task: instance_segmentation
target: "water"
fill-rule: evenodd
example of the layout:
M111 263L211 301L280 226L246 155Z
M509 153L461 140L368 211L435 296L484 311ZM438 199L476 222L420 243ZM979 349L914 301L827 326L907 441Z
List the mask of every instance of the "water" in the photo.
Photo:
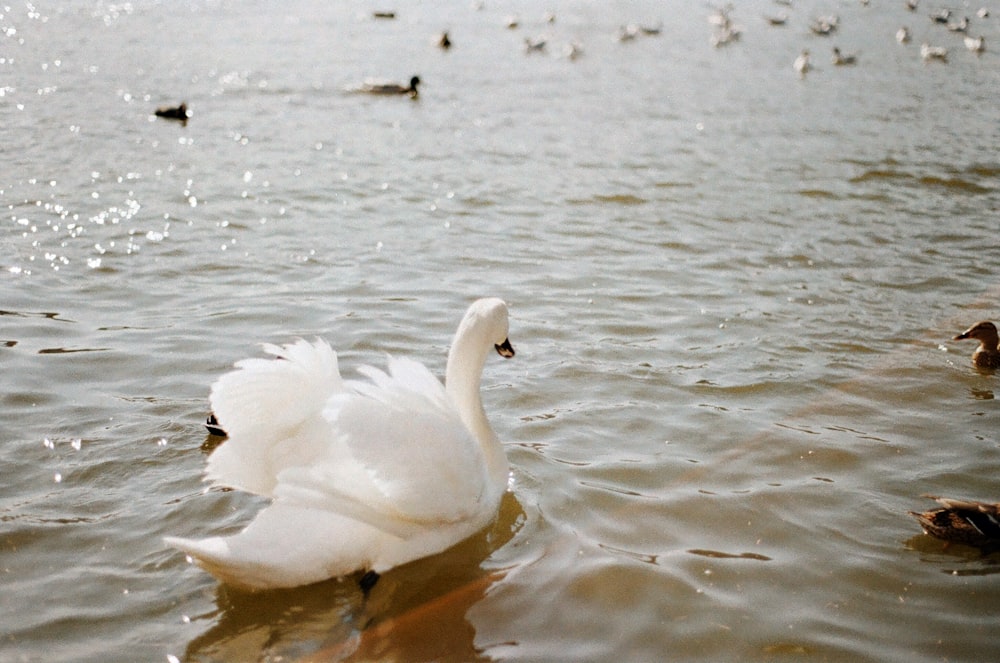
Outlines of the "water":
M996 500L999 459L994 375L977 373L968 362L973 346L948 340L975 320L996 318L1000 144L997 4L971 28L991 49L976 57L957 37L901 3L798 2L785 28L769 28L759 16L782 10L766 1L740 3L731 15L744 29L739 43L713 49L707 7L696 3L557 2L549 3L422 3L378 22L369 13L384 6L207 2L16 2L0 6L0 376L0 661L232 660L986 660L995 656L1000 592L997 557L927 538L905 511L930 507L923 493ZM418 357L440 375L453 328L470 300L488 294L509 300L516 359L487 363L483 399L511 460L515 482L494 528L444 554L386 573L366 603L350 581L248 596L227 590L160 543L164 534L198 536L238 529L261 504L237 493L205 492L199 477L210 448L202 425L209 386L237 359L260 354L258 343L322 335L338 349L345 374L390 352ZM419 100L367 98L343 90L369 76L406 80L416 72L424 81ZM186 100L193 115L187 126L150 117L154 108ZM831 39L809 34L809 19L836 11L842 26ZM620 25L661 22L662 34L618 43ZM952 48L948 64L920 61L924 41ZM828 64L833 44L860 55L856 68ZM791 63L805 47L817 69L800 81ZM548 54L525 55L523 37L548 35ZM445 28L456 45L447 53L432 44ZM574 62L560 55L570 39L585 50ZM893 40L903 23L915 34L909 46Z

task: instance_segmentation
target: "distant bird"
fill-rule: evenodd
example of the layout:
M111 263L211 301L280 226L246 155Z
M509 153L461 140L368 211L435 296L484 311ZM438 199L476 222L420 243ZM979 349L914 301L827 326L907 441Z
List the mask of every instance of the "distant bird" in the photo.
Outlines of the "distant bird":
M964 332L955 336L952 340L961 340L972 339L977 340L980 344L972 355L972 363L978 367L992 369L1000 368L1000 339L996 326L991 321L979 321Z
M909 30L906 26L902 26L896 33L896 40L901 44L906 44L911 40L911 36Z
M936 60L947 61L948 49L944 47L935 46L931 46L924 42L921 46L921 56L924 61Z
M419 76L411 77L408 87L398 83L391 83L368 80L358 87L353 89L353 91L378 95L407 95L415 99L418 95L417 87L421 82Z
M177 120L186 123L190 116L185 102L183 102L175 107L163 107L157 108L154 112L155 116L167 119Z
M380 19L386 19L390 20L396 18L396 15L394 11L373 11L373 18Z
M723 7L717 8L708 16L708 22L713 25L720 27L726 27L730 24L731 20L728 13L733 9L733 5L731 3Z
M982 53L985 49L985 40L983 36L975 38L969 36L963 37L966 48L975 53Z
M794 68L802 78L812 67L810 61L810 55L808 50L803 50L794 62Z
M640 30L638 26L634 24L628 24L630 25L623 26L619 28L616 34L616 39L620 42L632 41L639 36Z
M812 32L821 36L827 36L836 30L839 24L839 17L835 15L817 17L810 25Z
M519 18L515 15L509 15L505 20L505 24L508 29L516 29L519 25Z
M906 7L911 11L916 11L916 10L918 6L918 0L906 0Z
M1000 545L1000 504L927 496L941 504L943 508L922 512L909 511L917 519L925 533L946 541L960 543L976 547L990 549Z
M739 27L731 24L718 30L712 35L711 40L712 45L718 47L724 46L739 40L742 31Z
M929 15L931 20L935 22L945 24L949 21L951 14L951 9L941 9Z
M990 14L989 9L985 7L981 7L976 13L977 18L987 18Z
M654 25L640 25L639 27L642 33L648 36L656 36L661 34L663 25L662 21Z
M214 413L210 413L206 421L205 426L210 435L225 437L228 435L220 425L216 416Z
M782 26L786 24L788 17L786 13L782 12L775 16L767 15L763 16L763 19L768 23L773 26Z
M948 22L947 27L949 31L963 33L967 31L969 24L969 18L966 16L959 21L955 22Z
M524 38L525 52L530 54L533 53L540 53L545 52L547 43L545 37L537 37L533 39L526 37Z
M838 47L834 46L833 49L832 64L840 66L857 64L857 57L853 54L843 54Z
M570 60L575 60L583 55L583 49L577 42L568 42L563 48L563 53L566 58Z

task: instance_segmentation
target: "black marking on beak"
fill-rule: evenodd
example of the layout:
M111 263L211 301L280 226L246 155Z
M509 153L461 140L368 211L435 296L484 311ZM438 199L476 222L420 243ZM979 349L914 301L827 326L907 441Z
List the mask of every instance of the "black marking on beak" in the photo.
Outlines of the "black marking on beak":
M495 345L496 350L502 357L509 358L514 356L515 352L509 340L510 339L506 339L500 344Z

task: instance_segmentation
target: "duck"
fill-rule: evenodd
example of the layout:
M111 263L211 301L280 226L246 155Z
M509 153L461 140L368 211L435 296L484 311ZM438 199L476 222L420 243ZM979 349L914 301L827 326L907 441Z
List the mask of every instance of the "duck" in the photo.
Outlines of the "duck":
M925 533L948 542L955 542L981 548L992 548L1000 546L1000 503L993 503L954 499L927 495L943 507L923 512L910 511L909 513L917 519Z
M902 26L897 30L896 35L896 39L898 43L903 44L908 43L911 39L910 31L907 26Z
M832 63L839 66L852 65L856 64L857 60L857 56L853 54L843 54L838 47L834 46L833 49Z
M362 84L357 90L364 93L380 95L407 95L415 99L418 95L418 86L421 82L419 76L413 75L407 86L397 83L389 83L373 81L369 80Z
M186 102L182 102L177 106L169 107L171 106L157 108L154 112L154 116L167 119L177 120L185 122L189 119L189 115Z
M949 9L943 8L929 15L931 20L936 23L947 24L951 16L951 10Z
M525 52L529 54L534 53L545 53L547 42L544 37L538 37L534 38L524 37Z
M508 338L509 318L507 303L497 297L473 301L460 322L449 350L444 385L419 361L388 356L386 370L365 366L358 369L363 379L343 380L336 354L325 340L300 340L281 346L266 343L262 349L273 358L247 358L214 382L210 397L212 411L229 438L209 455L204 476L213 487L239 490L269 498L270 502L239 534L198 539L169 536L163 540L228 586L247 591L299 586L361 572L359 583L366 593L386 570L440 552L486 528L495 518L509 481L509 467L504 448L486 416L480 394L481 374L491 350L506 358L516 354Z
M967 49L977 54L985 51L985 40L983 36L976 37L966 36L964 39L964 43Z
M948 49L944 47L932 46L924 42L921 46L921 56L924 61L936 60L947 61Z
M210 435L221 437L227 437L227 433L221 426L215 414L214 413L210 413L207 418L205 424L206 429Z
M788 16L786 12L781 12L776 15L764 15L763 18L769 25L774 26L783 26L787 24Z
M803 50L793 63L794 69L799 73L800 77L804 77L807 72L811 69L810 55L808 50Z
M972 355L972 363L978 367L992 369L1000 368L1000 350L998 346L1000 342L997 329L994 323L989 321L980 321L962 333L953 337L953 340L962 340L971 339L978 340L980 344Z

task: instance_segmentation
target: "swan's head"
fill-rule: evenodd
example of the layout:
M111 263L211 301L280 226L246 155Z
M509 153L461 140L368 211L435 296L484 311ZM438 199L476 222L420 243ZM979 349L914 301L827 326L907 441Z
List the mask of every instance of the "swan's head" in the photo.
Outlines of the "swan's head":
M974 339L985 345L996 348L998 343L998 332L996 326L991 321L982 321L975 324L964 332L954 337L954 340Z
M498 298L484 298L476 301L470 306L460 327L460 333L473 334L492 344L500 355L508 358L514 356L515 352L508 338L509 329L508 310L506 303Z

